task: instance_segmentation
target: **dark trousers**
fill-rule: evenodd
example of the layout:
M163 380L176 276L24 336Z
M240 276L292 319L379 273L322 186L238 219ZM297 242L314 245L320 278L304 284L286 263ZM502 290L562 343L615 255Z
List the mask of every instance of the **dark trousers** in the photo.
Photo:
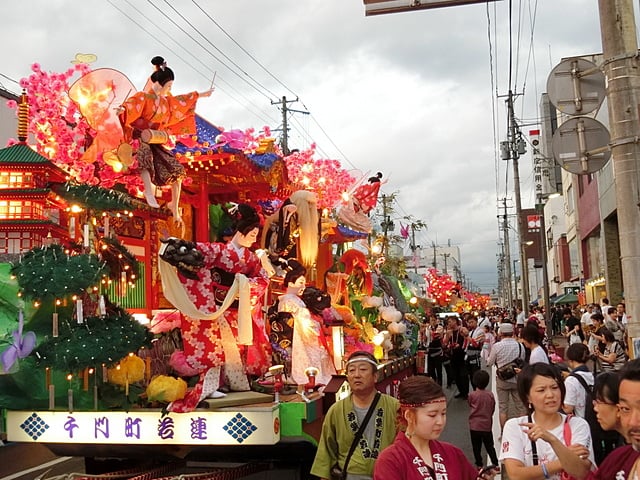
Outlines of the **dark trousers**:
M493 465L497 466L499 463L494 445L493 435L491 431L480 431L470 430L472 446L476 466L481 467L484 465L481 452L482 445L483 443Z
M467 359L466 364L467 369L468 377L471 383L472 389L476 387L473 382L473 376L475 372L481 369L481 362L480 355Z
M427 372L429 376L441 386L442 386L443 374L442 370L443 356L439 356L433 357L428 357L427 361L428 363L428 368Z
M451 367L452 371L459 394L463 396L467 396L469 392L469 378L466 365L466 362L463 357L461 358L452 358L451 363Z

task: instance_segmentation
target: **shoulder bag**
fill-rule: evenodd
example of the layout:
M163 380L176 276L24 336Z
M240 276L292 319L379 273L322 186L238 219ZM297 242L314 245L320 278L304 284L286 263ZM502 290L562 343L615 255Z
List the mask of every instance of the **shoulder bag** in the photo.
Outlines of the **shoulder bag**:
M523 368L524 362L521 357L522 349L522 344L518 342L518 354L516 358L510 362L502 366L497 368L496 372L496 376L500 379L504 381L508 380L516 376L515 368Z
M344 464L341 468L337 462L332 467L330 473L330 480L342 480L346 479L348 465L351 457L373 413L381 395L380 392L377 392L363 420L363 421L355 435Z

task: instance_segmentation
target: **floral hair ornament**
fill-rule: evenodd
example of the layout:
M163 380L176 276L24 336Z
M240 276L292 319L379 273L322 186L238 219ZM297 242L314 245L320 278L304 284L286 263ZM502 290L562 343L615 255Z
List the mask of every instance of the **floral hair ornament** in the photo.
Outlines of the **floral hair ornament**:
M431 404L440 403L446 403L446 399L445 397L441 397L436 399L424 402L416 403L410 403L400 402L400 406L404 408L417 408Z

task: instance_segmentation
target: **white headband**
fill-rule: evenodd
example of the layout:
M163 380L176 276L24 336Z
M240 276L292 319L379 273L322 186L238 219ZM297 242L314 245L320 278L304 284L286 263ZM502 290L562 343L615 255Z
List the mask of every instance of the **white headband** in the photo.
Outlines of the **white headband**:
M366 362L371 364L377 367L378 363L375 361L365 356L358 356L347 361L347 365L349 365L358 362Z

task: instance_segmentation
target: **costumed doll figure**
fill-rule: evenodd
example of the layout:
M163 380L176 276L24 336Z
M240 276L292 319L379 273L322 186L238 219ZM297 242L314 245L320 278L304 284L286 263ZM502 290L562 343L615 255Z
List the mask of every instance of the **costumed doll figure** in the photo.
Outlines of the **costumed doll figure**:
M308 381L305 371L308 367L316 367L319 371L316 377L316 383L326 385L336 372L332 359L328 351L320 323L313 317L301 297L306 285L306 269L294 260L290 260L289 265L292 269L286 273L283 283L286 287L286 293L279 298L278 311L291 313L293 320L293 335L291 357L291 376L298 385L305 385Z
M176 77L161 57L155 57L152 61L156 69L150 77L151 91L137 92L126 100L119 109L119 117L122 127L125 142L118 149L118 155L124 165L131 165L132 143L135 139L139 141L136 156L145 188L145 199L150 206L155 208L159 207L154 195L154 186L171 185L172 197L168 205L176 222L181 224L182 220L178 209L182 180L185 175L184 167L178 162L172 152L163 146L169 139L169 135L191 135L196 132L195 119L195 109L197 101L200 97L209 97L214 89L203 92L192 92L187 94L171 96L171 88Z
M299 258L306 268L312 268L316 263L318 251L319 233L319 220L316 193L304 190L300 190L295 192L286 200L278 211L266 219L262 235L261 244L268 252L273 263L277 264L279 259Z
M261 220L252 207L243 204L237 206L234 237L227 243L196 243L170 238L161 248L159 267L164 295L183 315L181 330L184 347L183 357L175 358L171 365L183 365L188 373L199 372L200 379L192 391L181 401L174 402L169 408L173 411L183 412L193 410L201 400L214 394L220 386L222 373L230 389L236 391L250 390L247 374L259 376L265 373L270 366L271 348L266 335L262 306L266 289L273 269L266 255L260 257L249 248L256 240Z

